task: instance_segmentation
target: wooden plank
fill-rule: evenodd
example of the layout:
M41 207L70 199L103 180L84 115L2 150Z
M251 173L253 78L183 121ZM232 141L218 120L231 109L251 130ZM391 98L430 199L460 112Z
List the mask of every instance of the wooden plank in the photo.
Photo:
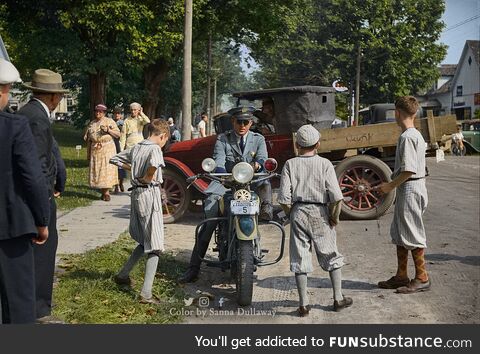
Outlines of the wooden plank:
M349 149L354 149L377 146L390 146L395 145L401 132L401 130L396 123L384 123L380 124L332 129L324 129L320 131L321 135L320 146L318 150L320 152Z
M434 118L433 113L430 109L428 112L427 110L427 121L428 129L429 135L428 133L429 139L427 140L431 143L436 141L435 138L436 134Z
M395 122L353 127L332 129L324 129L320 131L321 135L320 147L317 152L325 152L339 150L379 147L395 146L401 133L401 129ZM455 133L456 127L456 120L454 115L437 117L425 118L415 121L415 126L422 134L426 142L441 142L442 136Z

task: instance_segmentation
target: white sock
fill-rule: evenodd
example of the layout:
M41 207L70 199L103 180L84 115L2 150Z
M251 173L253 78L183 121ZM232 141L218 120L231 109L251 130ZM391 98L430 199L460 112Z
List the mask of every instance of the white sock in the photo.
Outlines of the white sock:
M155 253L149 253L146 263L145 277L143 285L141 292L141 296L146 299L152 298L152 289L155 276L159 260L159 256Z
M307 273L295 273L295 278L298 291L299 295L299 302L300 306L307 306L309 303L308 295L307 290Z

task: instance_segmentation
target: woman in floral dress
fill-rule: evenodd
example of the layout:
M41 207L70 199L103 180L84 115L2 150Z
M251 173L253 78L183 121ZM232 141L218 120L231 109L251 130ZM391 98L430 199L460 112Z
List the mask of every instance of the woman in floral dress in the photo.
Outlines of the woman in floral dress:
M95 119L91 121L87 128L84 139L87 143L87 152L89 163L89 183L92 188L100 189L102 195L101 199L105 201L110 201L110 197L109 190L118 183L118 171L116 166L109 164L109 160L116 154L116 150L113 138L120 138L120 132L115 121L105 116L107 108L104 104L99 104L95 106Z

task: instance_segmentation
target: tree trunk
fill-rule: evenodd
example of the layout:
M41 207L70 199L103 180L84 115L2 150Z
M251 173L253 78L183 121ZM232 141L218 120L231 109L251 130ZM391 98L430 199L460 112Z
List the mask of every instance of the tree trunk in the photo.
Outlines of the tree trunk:
M192 89L191 76L192 54L192 13L193 11L192 6L193 0L185 0L185 14L184 37L184 60L182 92L182 140L191 140L191 131L192 117L191 113Z
M206 107L205 111L208 117L207 135L211 135L212 125L212 121L210 106L211 108L211 78L212 56L212 41L211 36L210 34L208 38L207 51L207 86L206 103Z
M360 86L361 64L361 47L360 42L358 45L356 63L356 74L355 95L355 99L353 124L351 124L354 126L358 125L359 115L359 108L360 90Z
M146 95L142 104L144 113L151 119L156 118L157 107L159 100L159 94L162 82L164 81L167 75L169 68L169 66L164 58L159 58L156 62L148 66L144 70L144 83Z
M106 99L106 73L102 72L97 71L97 72L93 74L89 74L90 103L90 118L93 119L94 117L94 109L96 105L101 103L105 105Z

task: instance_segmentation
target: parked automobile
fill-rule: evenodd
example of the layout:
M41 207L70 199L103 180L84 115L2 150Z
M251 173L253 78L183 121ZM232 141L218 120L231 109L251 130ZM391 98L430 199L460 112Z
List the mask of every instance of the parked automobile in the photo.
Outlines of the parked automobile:
M373 104L359 111L359 125L377 124L382 123L395 122L395 103L376 103L378 104ZM417 113L417 118L425 117L425 112L421 107Z
M476 153L480 153L480 119L474 119L472 120L460 121L462 128L462 133L464 137L464 144L466 149L466 153L469 154Z
M294 134L303 124L311 124L321 131L322 136L318 154L329 159L335 166L337 176L344 198L342 205L342 217L352 219L375 219L384 214L394 202L395 191L383 196L373 188L383 182L390 181L391 171L395 156L395 146L401 131L397 124L383 119L382 123L353 127L332 129L332 123L335 119L335 91L332 87L300 86L232 93L237 99L237 105L259 107L265 102L273 102L274 108L272 123L274 128L272 133L265 134L265 138L269 157L276 158L280 171L287 160L295 156ZM165 152L166 167L164 173L164 223L171 223L181 218L192 202L204 198L204 192L208 185L205 181L195 180L188 189L186 179L202 172L201 163L203 159L212 156L216 139L216 135L173 144ZM454 133L456 129L455 116L445 116L419 120L417 124L428 145L428 153L434 153L443 135ZM215 132L219 134L231 129L230 115L223 113L214 117ZM386 119L391 116L385 114Z

